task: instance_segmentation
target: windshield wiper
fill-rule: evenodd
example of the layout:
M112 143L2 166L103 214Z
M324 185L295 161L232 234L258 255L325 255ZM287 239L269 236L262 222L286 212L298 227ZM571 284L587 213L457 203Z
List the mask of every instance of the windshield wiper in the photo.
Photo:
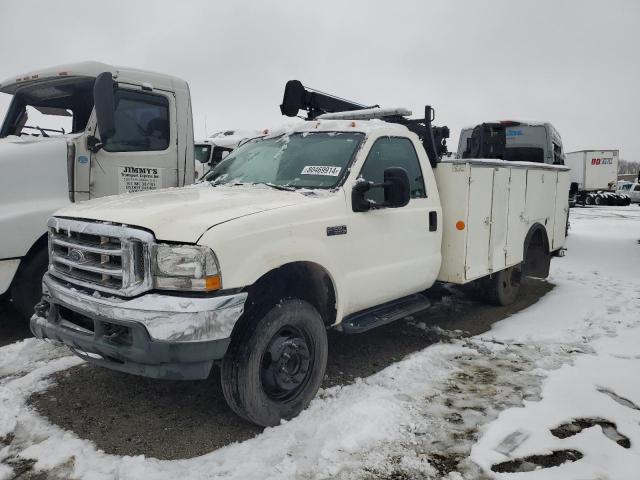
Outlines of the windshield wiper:
M265 185L278 190L289 191L293 191L297 190L293 187L264 182L256 182L253 184L258 184Z

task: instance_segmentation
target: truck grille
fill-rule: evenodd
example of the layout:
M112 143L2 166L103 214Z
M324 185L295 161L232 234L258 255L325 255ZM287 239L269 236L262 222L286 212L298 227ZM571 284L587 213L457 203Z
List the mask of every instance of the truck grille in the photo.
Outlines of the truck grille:
M153 235L146 231L120 225L73 220L53 217L48 221L49 237L49 273L54 276L70 284L116 295L129 296L138 294L150 289L151 281L149 253L154 242Z

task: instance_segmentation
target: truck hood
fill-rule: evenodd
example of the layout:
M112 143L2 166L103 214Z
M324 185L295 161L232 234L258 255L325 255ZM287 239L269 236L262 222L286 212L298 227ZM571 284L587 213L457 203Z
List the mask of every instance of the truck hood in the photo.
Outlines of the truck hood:
M57 211L55 216L81 218L119 223L145 228L154 232L156 239L160 240L190 243L196 243L205 231L216 225L242 217L313 200L317 194L307 194L296 191L282 191L259 185L220 186L212 187L207 182L187 187L164 189L160 190L106 197L79 203Z

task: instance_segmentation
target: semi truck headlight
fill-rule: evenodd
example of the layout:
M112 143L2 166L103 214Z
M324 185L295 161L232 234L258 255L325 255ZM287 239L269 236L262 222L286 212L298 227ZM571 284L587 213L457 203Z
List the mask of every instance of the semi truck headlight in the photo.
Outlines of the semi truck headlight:
M217 259L211 249L207 246L158 244L155 250L154 275L154 286L159 289L193 291L210 291L219 290L222 285Z

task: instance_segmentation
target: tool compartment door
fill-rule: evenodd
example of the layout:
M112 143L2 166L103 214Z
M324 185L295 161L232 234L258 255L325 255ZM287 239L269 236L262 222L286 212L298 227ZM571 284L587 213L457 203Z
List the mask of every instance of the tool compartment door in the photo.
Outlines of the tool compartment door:
M495 168L493 180L493 196L492 200L489 254L489 267L493 273L504 269L506 260L507 227L508 215L509 193L509 168Z
M528 227L538 223L544 226L547 233L548 244L552 246L553 234L553 226L555 218L554 212L557 180L557 172L546 170L532 170L527 171L526 202L526 216Z
M555 216L553 234L553 240L551 248L552 251L558 250L564 245L566 237L567 219L569 212L568 197L565 193L569 190L570 180L570 173L565 171L559 171L557 174L555 211Z
M489 253L491 216L494 169L485 167L472 165L470 173L468 217L466 221L467 225L466 272L466 280L471 280L486 275L489 270Z
M524 217L525 213L525 205L527 186L527 170L518 168L510 168L509 195L507 229L506 254L506 265L507 267L520 263L523 259L523 241L526 234L526 225Z

